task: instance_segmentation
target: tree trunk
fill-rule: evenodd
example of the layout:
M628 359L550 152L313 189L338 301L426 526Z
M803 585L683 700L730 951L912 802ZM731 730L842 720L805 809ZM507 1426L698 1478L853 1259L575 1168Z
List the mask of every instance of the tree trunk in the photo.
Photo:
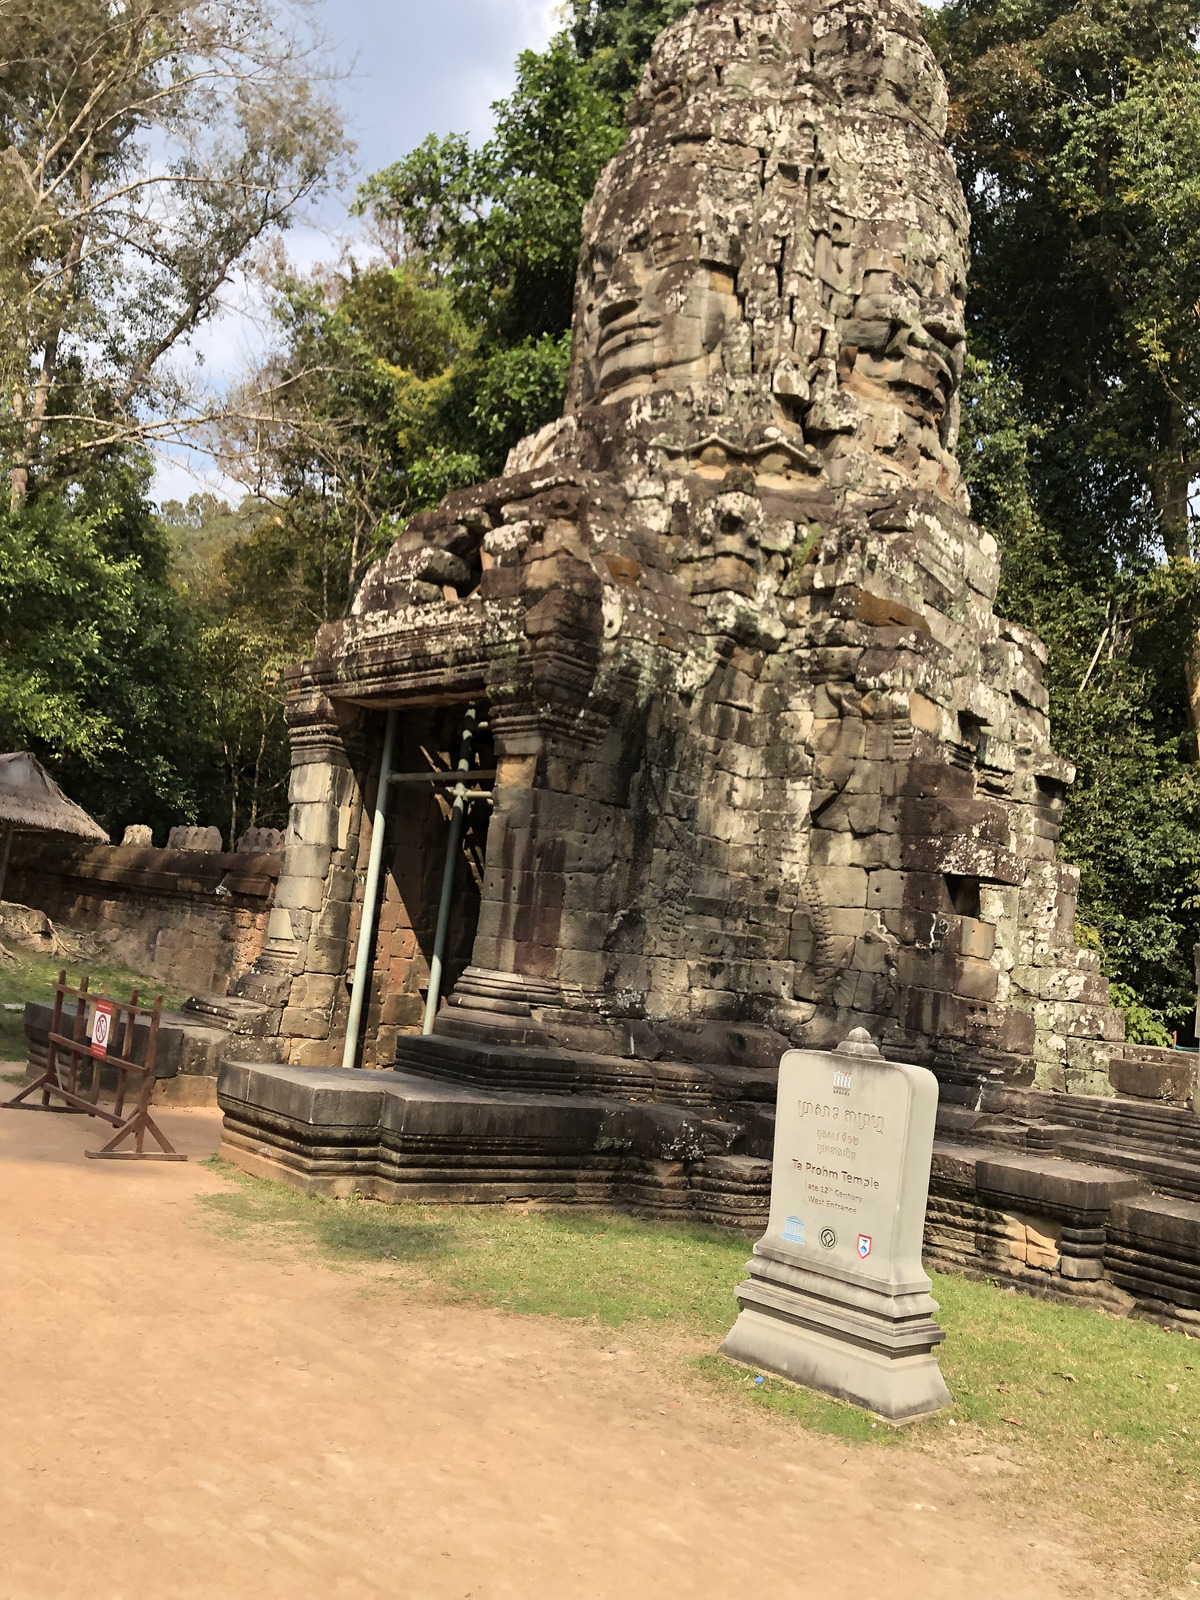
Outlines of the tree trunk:
M35 385L21 449L10 475L10 513L16 515L27 500L31 472L37 461L57 364L60 343L67 310L81 261L90 217L91 184L89 170L84 166L81 176L80 207L81 218L64 261L62 283L59 292L59 313L51 324L44 343L42 366ZM24 404L22 395L20 405L14 404L14 413L23 417Z
M27 496L29 474L27 456L23 448L15 459L10 475L10 514L16 515L23 505ZM25 396L21 388L15 388L12 397L12 408L14 418L19 425L23 424L25 412Z
M1149 474L1150 489L1166 553L1169 558L1191 562L1193 557L1189 509L1189 492L1192 475L1192 463L1189 458L1182 406L1172 399L1169 406L1165 432L1165 447ZM1200 736L1200 635L1192 634L1185 645L1184 669L1187 689L1190 726Z
M267 732L267 712L261 710L262 725L261 734L255 761L249 827L256 827L258 823L258 812L262 765L264 757Z

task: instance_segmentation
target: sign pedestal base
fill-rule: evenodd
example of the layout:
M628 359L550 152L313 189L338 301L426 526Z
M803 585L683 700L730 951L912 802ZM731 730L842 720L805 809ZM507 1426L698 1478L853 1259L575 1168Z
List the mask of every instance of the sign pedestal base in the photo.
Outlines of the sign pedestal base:
M788 1280L796 1276L795 1270L780 1266L778 1278L761 1256L751 1263L751 1276L736 1291L741 1311L720 1352L735 1360L862 1407L895 1426L920 1420L953 1404L932 1350L945 1336L925 1307L910 1307L908 1315L898 1315L899 1308L835 1303ZM917 1298L934 1308L928 1296Z

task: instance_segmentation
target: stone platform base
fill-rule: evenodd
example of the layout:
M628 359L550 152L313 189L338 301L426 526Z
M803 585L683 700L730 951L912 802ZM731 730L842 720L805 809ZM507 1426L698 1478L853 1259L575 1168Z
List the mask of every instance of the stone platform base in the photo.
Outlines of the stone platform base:
M1200 1335L1200 1120L1191 1111L1130 1100L998 1090L984 1093L979 1111L944 1105L939 1115L926 1222L924 1260L928 1268L994 1280L1046 1298L1144 1317Z
M219 1102L226 1115L222 1154L246 1170L280 1180L303 1193L443 1203L490 1203L530 1200L560 1204L611 1205L664 1220L697 1221L754 1229L770 1182L770 1162L711 1150L702 1117L688 1108L638 1104L595 1098L481 1090L398 1072L365 1072L226 1062L219 1079Z
M276 1039L240 1036L235 1030L241 1021L222 1027L215 1016L204 1016L194 1011L163 1012L160 1024L152 1104L181 1108L216 1107L218 1075L222 1059L231 1052L270 1060L280 1048ZM42 1075L46 1066L53 1006L31 1001L25 1005L24 1026L28 1052L26 1072L28 1082ZM135 1028L132 1059L144 1062L148 1028L143 1017ZM102 1093L116 1091L116 1069L102 1069ZM237 1010L238 1002L226 1000L221 1005ZM73 1023L73 1011L69 1011L68 1034Z
M156 1079L151 1096L152 1105L176 1109L217 1108L216 1077L189 1077ZM25 1067L25 1083L31 1083L41 1076L41 1068ZM21 1092L21 1085L16 1085L5 1093L5 1099ZM110 1090L114 1085L104 1085Z
M532 1046L435 1039L403 1039L397 1071L371 1072L281 1066L232 1056L266 1040L227 1039L217 1098L225 1114L224 1154L243 1168L309 1193L455 1203L532 1202L612 1207L668 1222L700 1221L759 1235L766 1226L775 1110L761 1069L624 1061ZM1046 1298L1144 1317L1200 1335L1200 1120L1190 1110L1121 1097L1100 1098L985 1088L977 1108L942 1105L933 1161L924 1253L927 1268L994 1280Z

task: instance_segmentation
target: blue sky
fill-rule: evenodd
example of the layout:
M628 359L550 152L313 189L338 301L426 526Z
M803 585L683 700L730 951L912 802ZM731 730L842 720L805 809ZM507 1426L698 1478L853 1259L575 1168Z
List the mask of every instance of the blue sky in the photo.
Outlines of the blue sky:
M313 10L328 39L334 61L348 73L339 91L350 135L356 143L355 170L361 176L403 156L430 133L464 132L480 142L491 129L490 104L512 89L515 59L523 48L542 48L559 22L557 0L438 0L432 4L411 0L314 0ZM235 379L262 343L262 330L251 306L234 294L226 311L195 341L211 385ZM332 234L345 229L348 194L325 201L319 216L321 227L297 226L287 236L288 253L301 265L337 256L338 246ZM154 482L156 499L182 498L207 485L232 497L236 491L207 470L203 458L182 451L162 459Z
M514 61L522 48L543 46L555 28L555 6L545 0L438 0L431 5L409 0L320 0L317 9L340 61L355 64L355 77L344 86L343 98L352 132L359 145L358 165L367 172L401 156L431 132L463 131L482 137L489 127L488 106L512 87Z

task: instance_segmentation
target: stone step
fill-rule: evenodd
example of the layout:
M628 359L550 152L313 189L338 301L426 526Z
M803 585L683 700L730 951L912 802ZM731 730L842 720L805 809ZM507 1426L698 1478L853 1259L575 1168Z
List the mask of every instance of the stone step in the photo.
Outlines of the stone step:
M1068 1137L1061 1140L1058 1147L1064 1155L1085 1161L1103 1162L1109 1167L1135 1175L1146 1185L1171 1196L1200 1201L1200 1160L1186 1160L1138 1148L1130 1144L1118 1145L1112 1142Z
M436 1035L419 1037L401 1036L396 1042L395 1069L443 1080L499 1090L530 1090L544 1093L617 1095L625 1098L693 1106L774 1102L777 1080L776 1072L737 1066L706 1066L678 1061L647 1061L534 1046L492 1045Z
M1171 1308L1182 1306L1200 1312L1200 1203L1157 1195L1141 1195L1114 1205L1109 1221L1105 1257L1110 1279L1142 1300L1156 1300Z
M1143 1146L1190 1161L1200 1161L1200 1118L1189 1109L1128 1098L1058 1094L1035 1090L1016 1090L990 1085L983 1089L978 1109L988 1113L1006 1113L1028 1121L1070 1127L1089 1140L1101 1139L1116 1150L1127 1144L1135 1148Z

